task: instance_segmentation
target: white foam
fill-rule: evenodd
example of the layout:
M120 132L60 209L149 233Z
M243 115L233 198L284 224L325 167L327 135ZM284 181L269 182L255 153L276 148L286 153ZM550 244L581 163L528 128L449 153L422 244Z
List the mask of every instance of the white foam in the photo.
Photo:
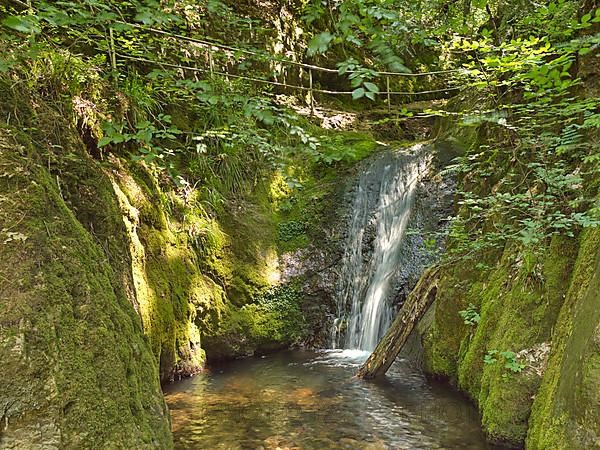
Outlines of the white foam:
M334 349L332 350L323 350L319 352L320 356L311 361L306 363L306 365L319 364L337 367L358 366L362 365L367 359L372 352L358 349Z

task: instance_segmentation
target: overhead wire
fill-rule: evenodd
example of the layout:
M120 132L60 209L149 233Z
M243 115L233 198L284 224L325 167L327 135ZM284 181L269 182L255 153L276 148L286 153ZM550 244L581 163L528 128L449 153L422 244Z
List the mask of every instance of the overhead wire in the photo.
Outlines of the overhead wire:
M205 39L195 38L166 31L151 27L120 21L114 21L116 23L148 31L157 34L164 35L189 42L198 43L207 47L213 47L224 50L252 55L256 56L276 62L288 64L312 70L330 73L341 74L338 69L327 68L323 67L282 58L277 58L272 55L266 54L251 50L238 48ZM455 73L464 71L460 69L452 69L414 73L402 72L376 71L378 75L406 77L416 77ZM356 73L361 71L353 70L348 70L343 73Z
M293 89L305 91L310 91L324 94L335 95L352 95L354 91L339 91L329 90L312 87L294 85L276 81L265 80L263 79L224 72L203 68L193 67L153 60L146 58L131 56L120 53L116 53L117 56L124 59L147 63L167 67L203 73L209 73L238 79ZM374 92L374 94L381 95L420 95L453 91L462 89L467 86L452 86L447 88L419 91L386 91Z

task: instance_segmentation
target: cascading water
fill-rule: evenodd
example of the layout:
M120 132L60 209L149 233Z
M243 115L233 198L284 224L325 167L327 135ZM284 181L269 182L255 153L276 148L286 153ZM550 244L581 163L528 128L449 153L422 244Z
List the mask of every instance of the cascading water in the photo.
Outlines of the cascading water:
M419 179L426 173L428 157L420 146L415 146L410 153L388 152L375 159L360 176L352 206L352 213L337 290L338 318L335 319L332 334L332 347L372 351L392 323L395 279L401 270L401 249L409 221Z

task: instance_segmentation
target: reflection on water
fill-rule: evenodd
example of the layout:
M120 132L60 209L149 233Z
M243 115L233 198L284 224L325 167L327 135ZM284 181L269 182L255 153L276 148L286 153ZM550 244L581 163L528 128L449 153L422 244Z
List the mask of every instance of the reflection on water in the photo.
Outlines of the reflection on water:
M281 353L262 358L237 361L215 367L208 373L167 386L166 396L171 412L176 448L181 449L417 449L488 449L479 425L479 418L474 407L446 386L428 382L420 373L401 361L392 366L386 379L375 383L367 383L353 378L354 371L369 356L366 352L345 350L314 353L297 351Z

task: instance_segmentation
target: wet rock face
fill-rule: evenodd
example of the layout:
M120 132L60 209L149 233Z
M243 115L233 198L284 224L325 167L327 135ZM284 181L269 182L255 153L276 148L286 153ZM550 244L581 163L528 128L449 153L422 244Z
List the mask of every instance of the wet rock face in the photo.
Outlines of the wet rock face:
M280 286L291 286L300 292L299 303L305 323L290 323L302 337L290 342L312 348L330 348L332 344L332 326L336 318L340 316L339 301L344 255L353 236L352 224L357 205L355 200L360 190L366 190L364 209L365 225L361 232L359 247L363 264L367 268L378 246L378 235L382 220L377 209L381 187L381 170L389 170L392 180L403 164L415 160L415 155L405 150L395 151L384 149L357 165L351 175L341 178L339 187L328 201L328 213L318 228L319 236L311 236L311 244L307 247L282 254L278 260L279 282ZM403 244L397 254L392 284L389 289L389 315L393 315L417 281L423 269L435 259L440 247L440 238L435 234L444 230L445 224L444 218L451 214L453 197L453 184L451 180L435 176L441 163L436 148L420 149L425 159L420 174L413 187L413 194L407 226L412 231L405 236ZM256 327L247 324L266 321L255 319L247 308L230 312L231 318L225 313L225 332L207 333L203 335L202 345L207 351L208 359L218 359L248 356L258 352L273 350L265 347L265 343L252 337ZM277 346L288 345L290 341L280 339Z
M448 217L453 214L454 206L454 194L457 182L450 176L437 176L443 163L437 158L437 149L433 149L434 153L427 175L419 181L416 189L415 200L412 210L407 232L401 250L398 269L399 275L395 285L396 293L394 303L398 307L402 304L417 282L426 267L434 263L443 251L444 240L449 224Z
M303 343L308 348L327 348L329 344L330 324L334 317L335 305L335 288L338 277L337 267L342 255L342 248L340 244L340 226L333 226L326 231L327 239L319 246L313 245L308 248L283 255L280 262L282 269L283 281L288 282L299 279L303 298L301 307L307 321L308 334Z
M334 319L342 313L338 304L342 274L343 258L352 232L351 225L356 208L355 199L359 189L366 189L368 216L361 237L361 251L364 264L368 265L374 253L380 219L376 209L381 187L379 169L398 163L398 158L409 160L415 155L400 155L392 151L385 150L359 164L354 176L346 180L344 192L333 206L335 219L324 225L324 239L307 248L283 255L280 261L283 282L301 280L303 299L302 309L308 321L309 335L304 342L305 346L326 348L332 345L332 326ZM423 174L417 181L406 234L397 257L397 263L390 288L390 295L394 311L398 308L417 282L425 267L434 262L442 249L442 242L447 223L445 219L452 214L455 183L450 177L436 176L442 166L449 161L444 156L438 157L440 148L430 147L419 150L427 159ZM359 183L361 174L369 170L373 172L367 183Z

